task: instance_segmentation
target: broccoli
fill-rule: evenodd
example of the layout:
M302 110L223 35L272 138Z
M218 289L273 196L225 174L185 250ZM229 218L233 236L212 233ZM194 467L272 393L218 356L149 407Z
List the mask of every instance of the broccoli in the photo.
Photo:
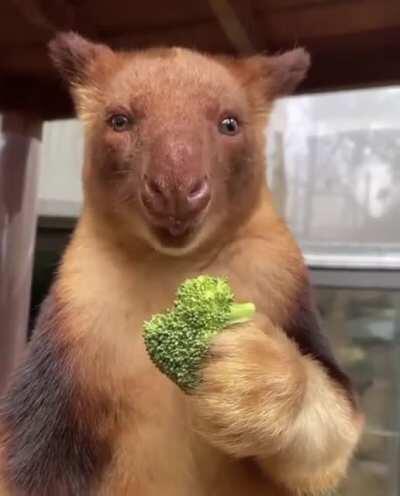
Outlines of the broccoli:
M208 350L211 339L223 329L229 326L250 320L255 312L255 306L251 303L234 303L234 295L227 281L222 278L202 275L195 278L189 279L182 283L177 291L174 307L161 314L156 314L148 321L144 323L144 339L147 351L155 365L184 391L188 393L194 389L200 382L200 366Z

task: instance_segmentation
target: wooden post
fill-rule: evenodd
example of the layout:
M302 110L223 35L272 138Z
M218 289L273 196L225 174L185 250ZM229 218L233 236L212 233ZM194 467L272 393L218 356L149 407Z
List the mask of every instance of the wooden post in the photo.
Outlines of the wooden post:
M257 40L254 39L256 31L253 26L254 22L253 16L252 3L246 2L232 2L232 0L209 0L209 4L215 16L227 38L238 53L243 54L252 54L258 45Z
M15 113L10 113L2 116L0 139L0 395L3 391L10 373L16 364L26 344L35 238L37 210L37 188L39 169L42 121L37 118Z

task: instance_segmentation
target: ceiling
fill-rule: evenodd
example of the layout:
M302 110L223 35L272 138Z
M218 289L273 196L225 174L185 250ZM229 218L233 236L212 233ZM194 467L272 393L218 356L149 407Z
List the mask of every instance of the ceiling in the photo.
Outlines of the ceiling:
M1 0L0 5L0 111L13 110L29 112L50 119L72 115L72 106L68 95L48 59L46 45L56 31L73 29L93 39L105 42L116 48L138 48L153 45L181 45L212 52L236 53L273 52L302 45L312 53L313 65L308 78L299 89L300 92L323 91L364 86L400 83L400 0L394 0L187 0L149 0L138 2L127 0Z

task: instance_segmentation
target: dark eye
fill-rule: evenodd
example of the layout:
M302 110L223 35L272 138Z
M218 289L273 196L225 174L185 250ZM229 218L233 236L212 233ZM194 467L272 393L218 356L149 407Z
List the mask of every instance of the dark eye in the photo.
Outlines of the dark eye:
M219 131L223 134L232 136L235 135L239 132L239 124L237 119L233 117L225 117L219 124Z
M122 114L115 114L110 117L108 121L113 130L117 132L121 132L125 131L129 128L131 124L131 120L126 115Z

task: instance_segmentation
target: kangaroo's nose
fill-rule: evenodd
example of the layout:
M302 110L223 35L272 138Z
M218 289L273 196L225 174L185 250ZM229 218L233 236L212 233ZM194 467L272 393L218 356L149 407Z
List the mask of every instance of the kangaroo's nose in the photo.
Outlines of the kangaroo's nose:
M183 180L171 181L167 178L160 176L145 176L142 195L143 204L152 216L161 217L167 217L185 221L185 222L194 220L207 206L210 200L210 188L208 179L205 177L200 177Z

